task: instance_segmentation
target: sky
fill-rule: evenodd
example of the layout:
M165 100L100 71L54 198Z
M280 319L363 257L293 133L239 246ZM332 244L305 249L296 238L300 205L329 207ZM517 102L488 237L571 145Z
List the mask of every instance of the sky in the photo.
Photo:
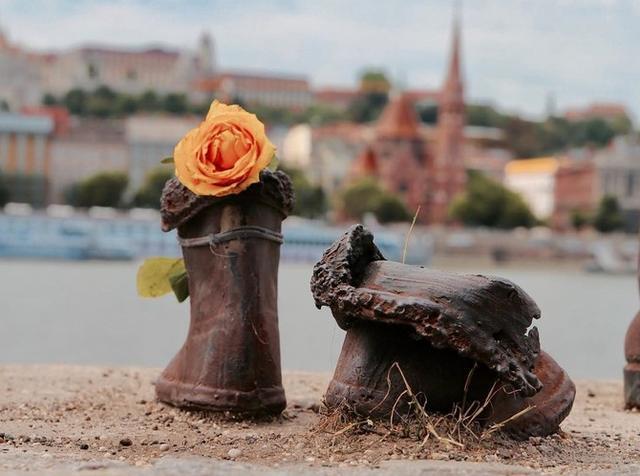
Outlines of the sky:
M218 67L222 69L280 72L307 75L314 86L353 86L359 72L368 67L383 67L399 86L431 89L438 88L443 81L449 49L455 0L53 0L0 0L0 25L11 40L36 49L54 50L82 44L101 44L133 47L160 44L181 48L194 48L201 33L206 30L214 37ZM464 70L468 101L490 103L506 110L534 116L545 113L551 97L558 111L596 101L612 101L626 103L640 120L640 0L467 0L461 2Z

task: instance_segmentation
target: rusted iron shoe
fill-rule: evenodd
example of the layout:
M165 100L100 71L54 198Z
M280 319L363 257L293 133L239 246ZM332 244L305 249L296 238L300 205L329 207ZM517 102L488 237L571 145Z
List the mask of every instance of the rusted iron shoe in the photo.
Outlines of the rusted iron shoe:
M624 390L625 406L627 409L640 408L640 313L638 313L632 321L628 328L626 333L624 346L625 356L627 363L624 369Z
M329 306L339 326L347 331L341 354L333 378L325 395L325 402L330 409L345 405L358 413L386 419L393 411L407 406L406 392L408 384L412 392L424 396L426 409L447 412L454 406L472 402L485 402L492 389L501 389L482 416L486 424L502 422L534 402L538 411L533 421L531 410L504 426L516 436L549 434L557 430L559 423L569 412L575 393L572 384L564 372L540 350L537 329L530 324L541 315L538 307L522 289L507 280L476 275L457 275L386 261L373 242L373 235L360 225L356 225L330 247L315 267L311 281L311 288L317 307ZM568 382L559 386L553 382L559 372ZM548 395L539 389L548 384L551 390ZM548 370L535 373L535 365Z
M568 375L545 351L540 351L533 370L543 384L542 389L531 397L523 398L516 393L510 393L507 388L501 389L491 401L489 408L483 417L487 422L501 424L502 428L516 438L523 439L533 436L546 436L557 431L561 423L570 413L575 398L576 388ZM520 415L511 420L512 416Z
M263 171L259 181L240 194L218 198L194 195L174 178L167 182L161 201L162 226L165 231L177 228L187 271L190 296L191 320L186 342L156 382L156 393L159 400L178 407L230 412L238 414L278 414L285 408L286 403L281 376L277 305L277 281L282 221L292 210L293 194L289 178L282 172Z

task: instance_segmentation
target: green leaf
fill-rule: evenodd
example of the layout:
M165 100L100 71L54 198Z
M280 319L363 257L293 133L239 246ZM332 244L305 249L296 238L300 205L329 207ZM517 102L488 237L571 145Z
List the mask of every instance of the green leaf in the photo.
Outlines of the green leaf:
M274 155L267 167L270 171L276 171L278 167L279 163L279 161L276 155L274 153Z
M186 270L173 274L169 277L169 281L172 289L179 303L186 300L189 296L189 289L188 276Z
M170 280L170 276L185 272L184 260L180 258L179 259L163 257L153 257L145 260L140 267L137 274L137 290L139 295L143 297L158 297L167 294L172 291Z
M173 164L174 162L174 158L172 157L165 157L159 162L162 164Z

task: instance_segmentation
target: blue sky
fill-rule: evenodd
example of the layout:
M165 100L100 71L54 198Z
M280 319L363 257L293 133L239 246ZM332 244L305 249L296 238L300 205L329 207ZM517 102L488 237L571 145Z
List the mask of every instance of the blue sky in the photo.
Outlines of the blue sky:
M14 41L44 49L53 49L86 43L98 43L137 46L153 43L192 47L203 30L208 30L215 38L218 64L225 69L264 70L307 74L315 85L353 85L360 69L369 66L382 66L398 81L411 87L436 88L442 82L449 45L453 0L148 0L0 0L0 24ZM463 4L463 51L465 76L470 100L492 102L506 109L533 114L544 112L549 94L553 94L559 109L594 101L620 101L628 104L640 119L640 0L466 0Z

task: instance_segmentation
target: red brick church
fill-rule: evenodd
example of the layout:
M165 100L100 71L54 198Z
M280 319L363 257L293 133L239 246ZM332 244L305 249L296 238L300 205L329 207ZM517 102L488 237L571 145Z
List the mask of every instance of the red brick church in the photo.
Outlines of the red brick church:
M465 116L464 109L464 88L461 71L460 36L459 25L456 20L453 31L452 48L445 82L440 92L438 120L434 139L430 140L422 133L412 98L407 93L392 93L388 103L378 120L371 140L353 165L352 176L374 176L390 191L403 198L411 213L421 206L419 221L423 223L446 223L448 209L455 196L464 191L466 178L463 153Z

